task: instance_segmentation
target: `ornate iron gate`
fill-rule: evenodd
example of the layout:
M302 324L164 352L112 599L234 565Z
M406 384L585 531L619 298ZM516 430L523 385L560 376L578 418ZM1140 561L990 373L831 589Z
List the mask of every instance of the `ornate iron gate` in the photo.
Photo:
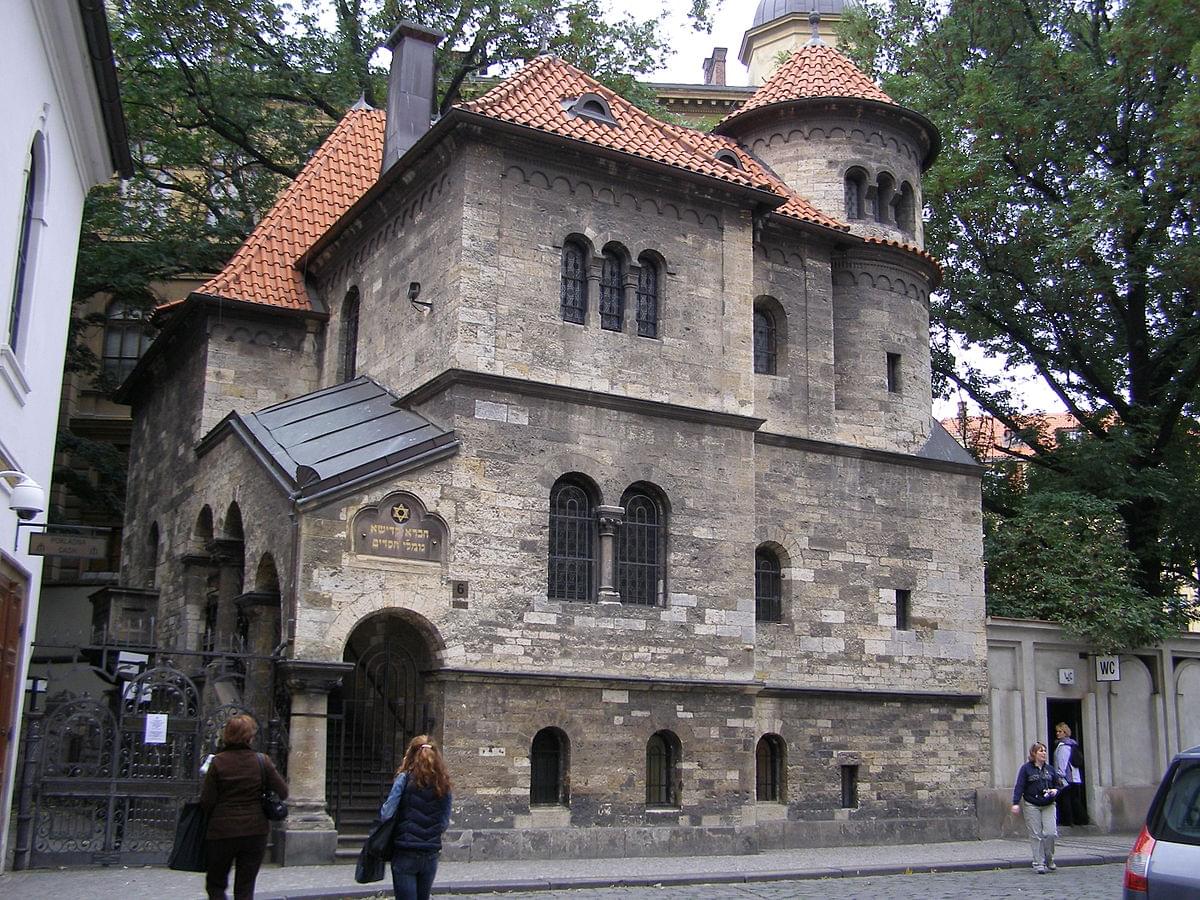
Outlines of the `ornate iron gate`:
M32 666L33 683L43 682L47 700L44 710L37 709L37 693L32 696L26 715L17 810L15 868L91 864L152 864L165 862L172 843L180 804L199 795L201 760L216 749L222 724L234 713L248 712L260 723L259 746L279 759L283 736L273 709L253 710L239 702L220 702L222 692L205 685L210 673L229 671L232 653L197 654L117 647L87 647L85 653L100 664L83 667ZM250 654L241 654L232 669L242 669ZM191 676L178 666L181 660L190 660Z

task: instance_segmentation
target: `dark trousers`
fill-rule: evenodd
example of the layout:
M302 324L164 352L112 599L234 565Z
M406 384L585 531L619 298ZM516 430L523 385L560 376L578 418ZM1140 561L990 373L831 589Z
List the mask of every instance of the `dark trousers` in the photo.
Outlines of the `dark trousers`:
M206 889L209 900L226 900L226 890L230 868L236 863L234 883L234 900L253 900L255 881L265 855L268 838L267 834L210 840L206 842L207 856Z
M1058 817L1058 823L1065 826L1080 826L1089 824L1085 803L1084 786L1080 784L1071 784L1061 790L1057 803Z
M438 851L397 851L392 860L392 869L395 897L399 900L429 900L432 886L438 866Z

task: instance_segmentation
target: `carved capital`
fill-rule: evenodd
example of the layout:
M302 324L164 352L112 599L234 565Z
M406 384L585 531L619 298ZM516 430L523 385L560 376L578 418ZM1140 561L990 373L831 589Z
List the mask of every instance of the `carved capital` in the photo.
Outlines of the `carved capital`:
M308 660L286 659L279 662L279 670L289 690L293 693L327 694L341 685L342 678L354 669L354 663Z
M599 529L601 536L609 536L615 534L616 529L624 522L625 511L623 507L601 505L596 508L598 519Z

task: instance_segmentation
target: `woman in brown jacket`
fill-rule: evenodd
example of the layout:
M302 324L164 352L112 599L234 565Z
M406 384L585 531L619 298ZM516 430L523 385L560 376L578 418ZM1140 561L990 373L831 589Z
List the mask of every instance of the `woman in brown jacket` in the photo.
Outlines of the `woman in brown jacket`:
M265 778L266 784L285 800L288 793L287 786L266 754L257 754L250 746L257 732L257 724L251 716L242 714L230 717L223 731L223 749L213 757L202 787L200 802L208 817L206 890L209 900L225 900L230 868L236 862L234 900L252 900L256 878L265 854L270 825L263 812L261 800Z

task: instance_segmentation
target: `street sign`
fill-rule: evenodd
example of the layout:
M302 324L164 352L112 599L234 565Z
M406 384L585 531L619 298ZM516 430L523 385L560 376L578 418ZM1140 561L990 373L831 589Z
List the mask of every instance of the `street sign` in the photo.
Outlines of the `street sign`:
M1072 668L1058 668L1058 676L1059 684L1064 686L1075 685L1075 670Z
M1096 682L1116 682L1120 681L1120 675L1119 656L1095 656L1096 672Z
M81 558L86 559L106 559L108 555L107 550L107 539L104 535L99 536L53 533L31 533L29 541L29 555Z

